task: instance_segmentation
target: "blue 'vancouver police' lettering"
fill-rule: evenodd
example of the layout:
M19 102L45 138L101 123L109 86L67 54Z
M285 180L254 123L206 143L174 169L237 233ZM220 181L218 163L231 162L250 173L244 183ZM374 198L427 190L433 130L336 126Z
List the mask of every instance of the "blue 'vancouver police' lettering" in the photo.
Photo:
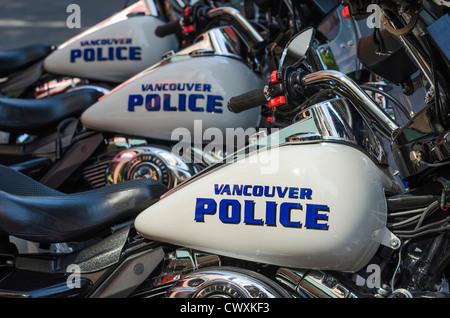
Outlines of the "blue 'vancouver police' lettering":
M222 113L222 105L223 97L219 95L207 94L211 92L211 85L204 83L154 83L150 84L141 84L142 92L149 92L144 94L132 94L128 96L128 112L135 112L137 107L141 107L148 111L184 111L201 112Z
M90 62L99 61L97 62L108 61L123 61L128 60L133 61L142 60L142 48L138 46L132 46L132 38L113 38L110 39L84 40L80 42L81 48L73 49L70 52L70 62L75 63L78 61Z
M206 218L218 214L219 220L226 224L238 224L242 223L246 225L259 226L267 226L271 227L280 225L287 228L293 228L315 230L329 230L328 215L330 211L328 205L299 202L297 200L312 200L312 189L308 188L253 185L246 185L214 184L214 195L233 196L243 197L244 201L233 198L225 198L217 202L212 198L197 198L194 218L196 222L205 222ZM267 200L264 207L256 205L252 197L265 197ZM274 198L283 199L283 202L278 201L274 201ZM259 217L254 216L257 209ZM266 212L261 215L261 210Z

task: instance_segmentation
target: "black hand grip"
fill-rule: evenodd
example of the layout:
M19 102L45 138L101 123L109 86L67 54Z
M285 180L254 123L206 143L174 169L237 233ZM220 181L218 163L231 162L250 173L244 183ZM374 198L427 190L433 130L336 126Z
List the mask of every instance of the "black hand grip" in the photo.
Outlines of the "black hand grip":
M163 25L159 26L155 29L155 35L159 37L163 37L167 36L171 34L174 34L180 31L181 31L181 27L180 22L178 19L177 21L173 21Z
M228 108L231 112L235 113L239 113L241 112L267 103L267 99L265 97L264 92L264 88L259 88L252 91L245 93L241 95L232 97L228 103Z

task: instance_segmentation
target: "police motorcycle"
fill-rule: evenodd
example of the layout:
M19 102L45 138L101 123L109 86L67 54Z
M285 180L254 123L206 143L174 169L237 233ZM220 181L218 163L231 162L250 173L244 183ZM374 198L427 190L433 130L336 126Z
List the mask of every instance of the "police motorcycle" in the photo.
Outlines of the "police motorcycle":
M178 48L178 42L174 35L163 38L154 35L155 28L178 16L180 9L179 5L170 1L140 0L116 14L92 27L55 48L50 49L49 45L39 44L12 51L0 52L0 75L3 79L0 85L0 163L5 165L20 164L15 168L38 178L53 162L41 157L54 152L53 158L59 159L63 148L67 147L71 142L77 127L77 121L82 113L115 86L160 60L162 55L168 51Z
M10 98L0 98L0 107L3 111L0 117L0 129L7 133L0 148L0 164L13 165L15 169L22 171L50 186L57 187L98 149L105 146L100 131L108 135L127 134L144 138L150 136L158 138L158 131L161 130L165 137L170 136L170 132L179 125L183 126L184 120L177 118L173 124L167 119L155 121L160 127L148 130L148 121L153 119L154 112L135 115L134 109L135 105L131 104L123 109L120 98L124 96L121 92L104 96L110 91L94 85L83 85L72 89L69 93L60 94L41 100L29 100ZM179 102L180 112L184 106L190 112L202 112L215 113L212 117L222 121L220 112L221 100L236 89L236 85L230 86L230 78L227 82L228 86L222 86L224 81L215 84L220 91L210 94L211 84L206 82L201 84L186 77L185 82L177 84L149 84L145 82L142 86L156 87L170 90L174 93L181 89L192 93ZM219 65L220 57L209 54L218 51L225 61L227 56L234 69L227 69L226 72L237 71L236 75L243 72L249 72L249 83L256 81L252 71L238 60L243 59L239 54L247 54L238 42L238 38L226 38L234 35L230 28L226 28L229 34L215 35L213 30L202 43L207 43L210 38L218 39L215 47L206 54L210 56L209 65L214 65L216 60ZM73 46L87 42L86 50L94 50L89 47L90 37L98 38L98 31L106 32L120 26L114 23L106 26L91 34L80 35L80 40L72 41L70 46L66 46L57 54L70 54L74 57L80 49ZM100 176L86 171L90 185L97 187L105 185L105 160L97 157L90 161L96 163L92 170L100 170ZM171 60L181 57L188 58L191 51L196 51L199 57L205 50L186 41L202 32L190 32L183 37L185 50ZM169 176L169 169L158 160L157 169L162 169L158 176L170 183L176 182L174 176ZM107 118L98 116L98 111L103 112L102 108L112 103L113 107L104 114L110 113L120 118ZM79 117L89 107L101 97L106 101L96 103L94 113L85 113L80 125ZM165 71L170 71L168 64L158 74L142 76L144 81L155 80ZM262 42L261 36L252 28L242 30L255 37L254 41ZM139 2L122 12L118 17L126 17L125 13L141 7L145 3ZM167 34L163 37L154 35L152 30L153 37L171 42L175 35ZM198 65L192 65L200 59L190 59L191 61L183 64L199 70ZM134 97L141 98L136 93L145 92L137 82ZM204 76L210 76L211 80L220 75L203 72ZM164 64L159 63L155 68L171 63L166 55ZM205 111L198 106L207 98ZM250 25L239 14L240 24ZM245 125L255 126L258 122L254 119ZM59 162L57 167L46 175L55 162ZM113 72L107 64L101 63L109 73ZM144 29L139 29L138 35L148 34ZM119 140L118 144L122 149L127 143ZM112 154L114 146L110 145L108 152ZM219 16L224 16L219 9L215 14ZM174 95L171 102L175 103L178 96ZM90 103L81 101L82 98L89 99ZM167 50L166 45L157 48ZM230 54L226 53L227 45L230 49ZM222 60L222 72L226 65ZM244 83L242 87L253 84ZM126 67L127 72L134 70ZM165 106L164 113L169 113ZM141 16L137 14L132 20ZM148 21L146 15L142 20ZM183 165L182 169L190 170ZM240 46L233 49L233 45ZM112 160L110 155L107 160ZM165 25L158 23L160 27ZM69 149L70 153L64 153ZM167 78L165 74L162 79ZM237 51L242 48L242 52ZM164 126L169 123L169 127Z
M41 139L33 143L10 148L10 155L42 155L36 159L13 165L13 168L32 176L44 184L67 193L87 189L93 189L133 179L148 178L157 179L170 188L187 179L211 163L217 160L218 156L208 156L196 149L187 155L200 156L202 161L193 161L189 158L176 156L166 145L158 144L149 146L146 141L135 137L147 137L139 130L146 126L153 138L167 139L172 136L167 133L181 125L186 125L185 118L169 127L156 131L149 130L147 122L160 114L149 112L158 106L169 112L174 111L174 106L170 102L170 95L166 94L159 98L159 106L156 94L148 94L147 98L154 100L154 106L145 104L144 116L148 111L148 117L133 117L118 107L112 115L121 120L128 120L126 131L118 131L118 124L108 127L100 126L108 123L104 116L113 109L106 102L102 107L108 107L108 111L98 109L95 126L84 127L92 117L87 111L82 118L83 127L79 130L77 119L69 119L59 126L55 136L44 139L45 143ZM146 81L156 78L160 80L162 72L168 70L167 64L174 64L178 72L180 66L174 62L184 60L184 69L198 69L198 64L193 63L200 57L221 58L223 62L221 68L238 76L243 81L238 83L240 91L245 91L250 83L257 82L257 76L251 75L243 76L246 72L236 50L226 55L225 47L232 48L233 43L228 43L233 30L221 27L219 31L226 30L221 34L227 36L226 41L219 42L221 33L214 30L206 34L193 44L194 55L187 50L172 56L160 63L164 68L154 67L160 73L145 73L145 84L137 83L137 92L153 90L152 85L158 90L173 89L174 83L152 84ZM212 107L219 108L217 101L221 101L221 96L208 95L204 99L201 94L187 95L173 95L178 99L179 107L184 107L192 112L200 110L196 100L206 99L206 117L195 117L195 119L206 118ZM255 110L253 117L237 117L224 109L227 120L222 120L224 126L227 121L236 122L236 127L252 127L257 124L259 111ZM225 15L228 23L230 18L237 19L241 32L248 26L244 19L234 10L227 8L215 8L212 14L216 16ZM176 87L188 91L211 91L211 83L200 83L180 82ZM217 86L213 85L214 89L223 86L225 91L231 96L231 88L235 93L238 89L230 83L230 78L226 80L217 80L217 72L212 75L208 73L209 79L216 79ZM130 107L143 110L144 105L139 105L139 95L134 94L129 96L125 95L125 103ZM212 55L208 45L209 39L214 39L215 49L221 53ZM108 98L110 103L115 103L118 96L112 91L102 102ZM219 63L205 58L202 63L206 61L212 66ZM55 156L54 162L45 156L48 152ZM259 40L257 32L251 30L250 35ZM219 119L209 125L214 129ZM244 56L251 56L243 49ZM233 64L237 64L235 68L229 69ZM273 59L278 57L271 52ZM154 124L166 124L162 121ZM221 113L216 110L217 116Z
M0 282L0 295L6 297L227 297L231 298L308 297L351 297L371 295L368 284L358 284L352 281L364 273L365 266L371 261L384 270L380 279L386 280L384 273L401 261L394 257L402 248L402 235L420 236L437 226L436 222L428 223L431 214L437 214L435 203L428 209L422 200L436 198L429 194L394 195L386 200L386 194L400 192L395 180L379 161L383 158L370 155L370 148L351 140L369 140L371 129L360 129L367 134L357 139L353 134L358 127L356 114L348 123L349 109L332 99L306 108L298 122L279 132L267 147L233 156L233 160L210 167L169 192L138 216L133 227L125 223L111 229L112 234L82 249L56 254L14 254L2 244L2 278ZM48 224L17 218L11 213L1 213L4 234L45 242L74 239L77 234L85 237L93 218L81 218L82 222L62 222L50 232ZM25 215L39 203L42 211L50 210L51 201L60 203L59 210L85 193L74 194L64 204L55 191L25 178L20 181L28 187L7 189L7 182L2 182L2 207L19 207ZM333 81L339 81L359 109L369 110L364 117L380 120L386 133L396 124L349 78L333 71L323 71L302 76L308 84L332 85L329 76L334 75ZM411 219L410 215L426 215L420 223L416 217L412 225L421 224L413 233L392 232L386 223L388 206L401 209L388 217ZM261 171L259 161L244 161L262 152L274 152L278 148L279 156L270 158L280 160L277 172ZM378 289L372 288L372 295L389 295L389 290L383 285ZM240 102L235 110L236 100L229 105L235 111L249 106ZM331 159L338 160L339 169L333 169L328 163ZM294 39L308 42L308 31ZM16 191L30 190L29 196L19 196ZM398 287L391 295L408 294ZM302 185L291 177L301 175ZM307 149L298 156L299 147ZM34 224L31 232L27 221ZM54 208L52 215L57 218Z
M199 160L191 160L190 156L197 154L187 153L188 159L183 160L171 152L172 132L180 127L184 127L194 134L194 123L203 124L203 128L214 127L225 130L232 123L231 127L257 127L259 120L259 113L257 109L249 116L238 116L228 111L223 105L232 96L255 88L262 83L261 74L257 69L261 64L257 61L253 52L255 45L264 41L261 36L236 9L226 7L210 8L203 13L208 13L210 22L217 21L223 25L209 28L198 36L198 41L173 54L169 54L158 63L128 80L105 95L97 102L82 113L80 120L67 127L69 133L61 133L60 144L57 149L56 160L52 160L50 167L37 179L47 186L69 192L95 188L132 179L150 177L163 181L168 187L172 187L195 173L204 166L204 162Z
M226 7L197 6L185 7L183 21L158 27L156 32L160 37L175 32L181 34L181 40L186 46L177 53L168 54L165 59L120 85L83 113L79 130L75 125L67 126L67 133L61 133L60 144L55 155L57 160L50 162L43 173L39 171L38 180L48 186L68 192L96 188L134 178L150 177L162 180L170 188L185 180L208 165L222 158L225 151L229 149L223 140L205 137L210 130L223 137L228 129L237 128L245 131L261 125L260 109L251 110L244 116L233 114L224 106L230 97L261 86L271 67L265 60L279 60L279 47L292 32L288 22L284 29L279 22L272 28L279 28L269 34L269 49L259 31L235 9ZM349 71L356 69L356 64L351 64L351 57L341 54L339 65ZM350 25L346 19L344 31L330 45L336 46L338 42L347 41ZM322 9L322 16L327 16L339 3ZM337 20L333 23L338 29L342 22ZM277 11L277 16L283 17L285 13ZM204 152L205 144L211 147ZM346 39L342 41L342 35L347 35ZM243 145L245 141L238 141Z
M447 79L450 64L444 34L448 33L449 5L439 1L387 1L376 1L386 30L404 46L424 80L422 89L427 89L426 105L400 126L397 118L387 113L350 77L333 70L312 71L315 51L309 39L315 30L307 30L292 40L278 70L273 73L266 87L231 98L228 108L234 112L241 113L265 103L272 111L272 122L279 130L232 155L222 162L203 171L168 193L138 216L135 222L136 232L148 239L217 255L224 262L217 267L199 269L183 275L169 287L164 296L185 298L218 297L285 297L285 293L292 297L355 298L448 298L450 294L447 282L449 261L448 238L449 232L450 158L449 117ZM349 1L344 1L352 17L360 19L369 17L371 1ZM406 74L408 65L396 64L386 56L378 55L369 61L378 69L392 68ZM395 112L405 112L398 104Z
M169 54L160 62L130 79L108 93L82 114L79 126L77 120L68 122L59 130L57 138L50 141L48 147L40 146L39 153L30 147L16 146L11 152L20 157L26 150L31 149L28 154L38 156L36 161L30 160L22 164L29 171L31 167L43 167L41 160L47 160L47 165L33 176L45 185L68 192L90 189L135 178L150 177L162 180L171 188L221 156L213 147L213 154L203 152L203 130L216 129L221 133L232 127L245 129L257 127L260 121L259 110L255 109L246 116L235 115L223 107L230 97L262 85L265 64L264 59L265 41L258 31L235 9L227 7L198 6L186 7L181 41L185 42L185 47L176 53ZM187 145L182 157L174 155L170 148L178 142L172 140L172 133L181 130L182 136L194 136L195 149ZM157 27L157 33L176 32L172 24ZM54 151L45 153L49 148ZM188 28L187 20L191 21Z
M211 285L198 296L263 297L291 297L290 293L269 278L255 271L260 264L249 262L232 252L233 256L217 251L219 256L184 248L184 243L175 249L172 242L146 239L140 235L130 221L124 221L140 208L151 205L167 190L162 183L149 178L128 181L90 191L67 195L28 178L7 167L1 167L3 178L1 184L1 220L2 228L1 254L2 275L0 282L0 295L6 297L161 297L183 275L205 267L209 268L205 277L220 277L220 283ZM43 244L57 245L63 242L76 242L66 249L58 249L58 253L16 253L7 239L7 234L16 238ZM302 188L274 186L272 190L280 195L297 196L304 200L314 195L308 187ZM181 191L200 180L220 170L222 163L206 170L191 182L178 186ZM199 203L196 223L202 221L202 209L213 214L211 201L204 200L203 205ZM267 217L267 224L276 226L277 220L274 214ZM230 187L217 186L215 192L225 194ZM283 205L282 222L286 225L286 211L292 208ZM253 192L247 185L241 193ZM246 215L245 222L252 223L250 215ZM274 267L262 266L271 273ZM180 296L177 291L166 295ZM199 284L188 284L193 288ZM128 156L122 156L125 163ZM202 278L196 282L209 280ZM235 283L243 283L240 288ZM247 208L251 208L251 204L246 204ZM148 228L142 232L148 234ZM275 257L279 253L270 253ZM258 226L258 219L253 222ZM223 267L230 264L234 267ZM273 204L272 209L278 208Z
M278 228L277 202L271 203L264 222L259 219L254 201L247 200L245 204L246 214L242 224L262 225L241 229L240 239L233 228L222 228L227 235L227 244L231 249L218 247L217 233L210 232L224 226L240 226L236 216L236 204L230 199L221 204L220 217L224 224L207 218L215 214L214 198L193 198L190 187L200 188L199 197L212 190L203 186L212 186L208 178L225 173L226 168L248 169L252 166L239 167L240 162L228 164L224 162L206 169L171 191L161 182L149 178L127 181L90 191L67 195L46 186L8 167L0 166L4 177L0 183L1 209L1 259L0 297L86 297L97 298L120 297L259 297L292 297L291 291L257 268L261 266L271 274L274 268L270 264L292 266L296 256L283 253L282 248L275 253L260 248L254 249L258 256L250 262L244 251L251 252L257 242L243 234L250 230L250 237L258 234L264 223L272 229L275 244L269 244L273 249L292 244L292 237L283 237L282 228ZM312 185L306 184L303 188L284 186L280 180L270 191L260 186L236 186L231 190L229 184L215 184L213 192L220 196L233 192L247 195L272 192L276 201L282 196L304 200L310 199L317 195ZM18 253L5 236L42 244L57 245L63 242L73 242L66 250L60 249L56 252ZM190 216L185 228L178 223L188 216L169 221L168 216L176 211L163 206L169 202L192 205L191 200L197 201L194 218ZM158 225L166 224L167 239L147 239L139 234L149 235L148 214L160 214L163 209L169 214L162 218ZM205 236L212 240L207 244L212 250L202 246L198 251L189 247L193 238L185 237L193 226L207 225L209 229L203 228L204 233L197 233L201 242ZM295 231L286 236L295 236L296 221L287 216L298 204L288 202L289 206L280 204L280 222ZM320 220L326 205L311 205L307 210ZM311 33L307 31L295 38L302 43L311 40ZM258 178L257 174L248 171L243 174L228 174L225 179L248 175ZM144 206L151 207L140 214L134 223L130 216ZM172 197L181 194L182 201L171 201ZM232 216L226 213L227 206L231 207ZM189 214L178 208L176 213ZM247 237L243 246L242 235ZM288 47L293 48L294 40ZM263 258L266 265L260 264Z
M3 80L0 84L0 94L11 97L22 98L43 98L69 90L74 86L87 85L98 85L109 89L114 87L160 60L162 55L171 50L175 50L179 47L177 40L174 36L163 38L155 36L154 32L155 28L177 17L181 9L177 2L167 1L140 0L125 8L121 11L102 21L76 36L57 46L45 43L35 44L12 50L0 52L0 76Z
M423 32L407 32L408 44L417 36L414 47L424 54L416 66L420 71L426 65L430 66L432 82L424 82L425 88L440 92L427 100L427 106L415 114L402 126L386 112L350 77L333 70L314 71L312 65L317 56L311 41L314 29L306 30L290 42L278 70L273 73L267 86L232 98L227 106L232 112L241 113L265 103L272 109L273 121L280 129L204 170L162 196L159 201L138 215L134 224L137 233L153 242L163 242L167 252L178 245L180 258L184 257L192 270L171 271L176 265L172 266L162 281L175 280L166 286L164 297L183 298L228 297L244 298L283 297L379 298L450 297L447 278L449 261L448 240L449 221L447 213L449 206L449 112L445 77L449 65L439 36L445 33L448 16L445 4L428 2L428 6L420 7L423 2L409 2L400 7L393 1L377 1L394 33L402 29L401 21L412 30L420 26ZM196 262L198 254L208 253L217 257L217 266L200 268L204 263ZM360 1L347 1L351 12L362 12L366 9ZM421 20L433 11L436 19ZM407 18L410 13L418 16L412 22ZM139 295L156 296L149 291ZM389 156L393 157L394 164L389 163ZM384 139L390 140L387 148ZM422 47L418 43L430 44Z

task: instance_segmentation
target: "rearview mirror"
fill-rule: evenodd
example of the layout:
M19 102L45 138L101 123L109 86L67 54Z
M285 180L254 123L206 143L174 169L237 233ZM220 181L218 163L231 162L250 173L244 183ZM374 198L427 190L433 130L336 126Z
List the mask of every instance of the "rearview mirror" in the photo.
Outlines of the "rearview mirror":
M280 60L279 68L288 66L292 66L296 68L306 59L308 50L311 46L314 36L315 32L312 27L302 31L293 37L287 44L284 50Z

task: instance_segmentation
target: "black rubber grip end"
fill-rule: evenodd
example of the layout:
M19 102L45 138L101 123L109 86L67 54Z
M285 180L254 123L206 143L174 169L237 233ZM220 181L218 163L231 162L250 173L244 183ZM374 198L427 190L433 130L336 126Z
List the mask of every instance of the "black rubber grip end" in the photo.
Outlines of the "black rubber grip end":
M256 107L260 106L267 103L267 99L265 97L264 92L264 88L259 88L252 91L231 98L227 105L229 110L234 113L239 113L246 110Z
M163 37L168 36L168 35L178 33L176 32L181 31L181 28L180 21L177 20L177 21L170 22L166 24L159 26L155 29L155 35L159 37Z

